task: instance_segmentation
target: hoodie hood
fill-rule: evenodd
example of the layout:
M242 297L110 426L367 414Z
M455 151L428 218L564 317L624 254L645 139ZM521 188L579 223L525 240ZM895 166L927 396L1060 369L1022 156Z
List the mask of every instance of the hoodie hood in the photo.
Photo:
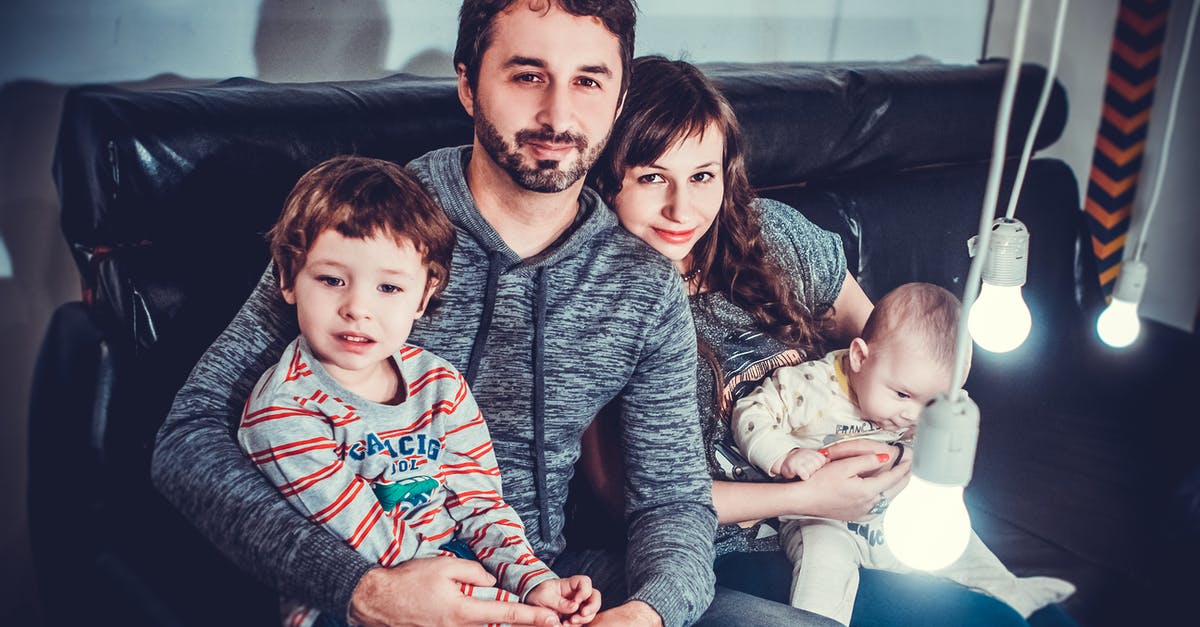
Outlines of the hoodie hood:
M618 225L616 218L600 200L598 194L587 186L582 189L575 221L560 238L542 252L524 260L506 244L494 228L481 214L467 185L465 167L471 155L471 146L434 150L408 165L432 192L452 222L475 241L486 255L488 268L479 326L474 338L464 373L468 385L473 387L485 352L494 317L501 276L509 274L530 279L533 285L532 319L533 339L531 348L532 380L531 396L532 466L541 540L549 544L555 541L550 520L551 503L547 486L545 372L547 293L553 267L557 262L571 256L587 242L601 233Z
M618 226L617 218L604 204L596 191L584 185L579 198L579 209L574 223L561 237L544 251L524 260L512 250L481 214L467 185L465 166L472 154L471 145L435 150L411 162L408 167L415 172L438 201L453 224L473 238L489 257L504 265L504 271L531 274L539 268L555 265L558 261L575 253L579 247L600 233Z

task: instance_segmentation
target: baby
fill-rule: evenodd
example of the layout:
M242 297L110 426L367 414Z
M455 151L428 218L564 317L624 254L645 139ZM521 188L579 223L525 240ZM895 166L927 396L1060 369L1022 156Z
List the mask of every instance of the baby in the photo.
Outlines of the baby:
M475 559L497 577L499 589L463 586L466 594L487 599L516 600L553 609L569 624L589 623L600 607L600 596L586 575L560 579L533 552L518 516L502 498L500 475L486 424L461 373L429 351L405 343L415 320L433 309L447 281L455 238L454 226L415 178L394 163L358 157L338 157L319 164L299 179L268 239L284 300L295 305L301 335L286 348L278 363L262 375L246 405L237 436L242 448L295 508L384 568L418 557L453 555ZM321 616L316 609L285 601L285 625L339 624L345 617Z
M958 299L945 289L928 283L910 283L897 288L880 299L865 325L862 336L853 340L848 349L831 352L822 359L780 368L734 406L732 421L734 439L749 461L772 476L806 480L828 461L822 451L835 442L863 437L898 445L902 456L915 431L921 410L935 395L951 389L960 306ZM849 624L857 590L859 567L910 573L885 546L881 522L845 522L799 516L781 521L780 541L793 563L792 605ZM1015 577L974 534L962 558L937 574L1006 602L1026 617L1042 606L1063 600L1075 590L1072 584L1052 577ZM874 514L881 514L887 502L881 501Z

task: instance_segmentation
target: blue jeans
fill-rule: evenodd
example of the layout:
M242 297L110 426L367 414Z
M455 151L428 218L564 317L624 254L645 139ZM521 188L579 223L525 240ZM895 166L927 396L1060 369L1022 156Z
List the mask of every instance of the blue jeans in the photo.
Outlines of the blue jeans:
M851 627L957 627L963 625L995 627L1077 627L1077 623L1059 606L1051 605L1036 612L1027 620L1005 603L952 582L929 575L911 574L905 575L883 571L864 569L861 574ZM790 562L782 551L728 554L718 558L714 565L718 585L786 605L789 599L792 570Z
M714 600L705 612L694 625L699 627L774 626L785 625L789 627L838 627L838 623L827 618L766 599L722 586L718 583ZM609 609L625 602L628 596L625 578L625 557L620 551L599 549L567 550L556 559L551 567L561 576L584 574L591 577L593 585L602 592L602 609Z
M717 584L713 601L694 626L701 627L762 626L840 627L839 623L829 618L722 586Z

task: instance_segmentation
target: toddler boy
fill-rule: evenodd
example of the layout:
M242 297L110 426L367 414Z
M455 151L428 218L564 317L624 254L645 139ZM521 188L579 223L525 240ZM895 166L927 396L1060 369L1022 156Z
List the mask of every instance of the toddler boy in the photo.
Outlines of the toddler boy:
M585 575L561 579L533 554L518 516L502 498L500 475L486 424L461 373L427 350L406 344L414 320L434 309L448 278L455 233L453 225L416 179L393 162L357 157L336 157L314 167L297 182L268 238L283 297L295 307L301 335L286 348L278 363L262 375L246 405L237 436L244 450L294 507L383 568L417 557L457 555L476 559L497 578L498 589L463 586L465 594L482 598L524 602L553 609L569 624L589 623L600 607L600 596ZM286 625L312 625L320 616L317 609L284 602ZM322 616L335 624L345 617Z
M777 369L762 385L738 401L733 412L734 439L749 461L770 474L788 479L807 479L827 462L825 447L846 439L867 438L898 445L901 456L908 449L921 410L936 394L950 390L960 307L958 299L945 289L928 283L911 283L898 287L880 299L865 325L862 336L853 340L848 349L831 352L822 359ZM779 538L793 564L792 605L849 624L857 590L859 566L908 573L886 546L880 522L846 522L806 517L783 519ZM1026 617L1046 604L1061 601L1075 590L1069 582L1049 577L1016 577L973 535L963 557L937 574L1005 601ZM882 497L875 514L881 514L887 503Z

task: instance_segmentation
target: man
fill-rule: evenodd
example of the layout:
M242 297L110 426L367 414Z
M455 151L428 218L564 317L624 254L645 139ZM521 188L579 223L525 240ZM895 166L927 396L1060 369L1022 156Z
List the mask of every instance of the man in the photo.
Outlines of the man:
M583 176L601 151L619 109L633 46L634 8L629 1L466 0L461 11L456 63L460 100L476 121L473 146L432 152L410 164L458 227L459 238L441 312L413 328L412 343L430 347L465 372L491 429L507 501L520 513L536 552L562 574L590 573L607 601L629 600L598 615L595 624L678 625L693 622L710 602L713 587L711 539L715 523L695 408L695 340L682 286L668 262L623 230L593 191L583 188ZM233 560L286 594L363 624L557 624L557 617L543 608L462 598L459 584L490 585L493 579L475 562L453 558L421 558L390 569L378 567L292 510L239 452L231 434L253 379L295 334L295 323L269 271L233 322L206 353L179 394L158 438L152 472L158 488ZM620 407L625 434L630 562L624 569L603 554L562 554L562 507L581 432L599 408L614 400Z

